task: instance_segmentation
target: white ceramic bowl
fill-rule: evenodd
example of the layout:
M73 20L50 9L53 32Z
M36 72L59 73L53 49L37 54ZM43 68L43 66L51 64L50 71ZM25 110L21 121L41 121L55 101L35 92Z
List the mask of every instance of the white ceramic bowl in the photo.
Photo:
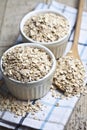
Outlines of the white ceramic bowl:
M67 34L62 38L56 41L52 42L47 42L49 43L43 42L41 42L35 41L27 36L26 35L23 30L24 25L27 20L33 16L35 16L42 13L54 13L65 18L67 20L68 20L68 23L69 21L66 17L60 13L56 11L50 10L46 9L48 10L39 10L30 12L24 16L20 24L20 30L23 40L23 42L27 42L38 43L43 45L50 49L52 51L56 58L58 58L62 56L63 56L65 50L67 45L70 32L70 28L69 29ZM69 23L69 27L70 27L70 23Z
M6 53L17 46L27 46L40 48L45 50L52 60L52 66L50 70L47 75L37 81L33 81L26 83L24 83L20 81L16 80L12 78L10 78L3 73L4 71L2 64L3 64L3 60L2 59L3 55L2 54L1 61L1 71L4 79L9 90L12 94L13 95L19 99L26 100L31 99L29 100L36 99L43 97L49 90L52 83L53 77L56 67L56 60L52 52L47 48L41 45L32 43L25 43L17 45L16 45L12 47L5 52L3 53Z

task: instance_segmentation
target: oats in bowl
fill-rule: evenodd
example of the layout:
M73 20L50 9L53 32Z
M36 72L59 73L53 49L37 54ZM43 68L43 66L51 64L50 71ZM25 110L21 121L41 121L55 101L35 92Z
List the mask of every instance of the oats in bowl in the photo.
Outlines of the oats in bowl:
M16 45L7 50L3 55L1 59L1 70L6 83L8 88L13 95L18 98L21 99L27 100L28 99L36 99L41 97L45 95L49 90L52 83L53 76L56 68L56 61L54 56L52 52L47 48L43 46L38 44L29 43L26 43L22 44Z
M4 75L5 75L19 81L23 82L27 82L36 81L44 77L49 71L52 65L52 62L50 57L45 51L41 49L28 46L18 46L14 48L9 51L3 55L3 59L2 57L3 62L2 66L4 70Z
M20 31L24 42L29 42L41 44L45 46L51 50L55 56L57 58L62 57L66 48L67 42L68 42L68 38L70 33L70 24L68 19L62 14L57 11L49 10L36 10L38 11L34 11L30 12L24 16L24 17L20 23Z
M62 38L66 35L67 35L69 29L69 25L68 20L63 17L53 13L42 13L44 14L39 14L35 16L33 16L25 22L23 30L27 37L29 37L35 41L44 42L53 42L58 40Z

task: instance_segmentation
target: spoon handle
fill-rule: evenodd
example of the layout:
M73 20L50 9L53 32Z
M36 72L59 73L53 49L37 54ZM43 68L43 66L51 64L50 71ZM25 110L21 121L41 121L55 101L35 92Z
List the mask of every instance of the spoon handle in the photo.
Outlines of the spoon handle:
M73 50L77 50L78 53L78 43L79 39L80 29L81 25L82 15L84 4L84 0L79 0L79 4L78 9L76 23L76 27L74 35L74 41L72 47Z

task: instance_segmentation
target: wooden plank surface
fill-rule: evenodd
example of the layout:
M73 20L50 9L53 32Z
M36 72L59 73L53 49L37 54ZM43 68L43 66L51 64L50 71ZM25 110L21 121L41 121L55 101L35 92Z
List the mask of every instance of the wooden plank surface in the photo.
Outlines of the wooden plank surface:
M15 41L19 33L19 25L20 21L25 14L31 10L40 2L46 1L44 0L0 0L0 57L4 51L15 43ZM74 130L78 129L74 127L80 127L81 123L79 123L82 119L86 120L83 118L87 116L87 103L86 101L87 95L85 96L81 96L81 97L68 123L66 126L66 130ZM68 5L73 7L77 7L78 1L79 0L55 0L57 1ZM85 5L84 9L87 10L87 0L85 0ZM8 129L4 128L0 127L0 130L6 130ZM78 111L79 109L79 113L78 115ZM76 123L77 121L77 125Z

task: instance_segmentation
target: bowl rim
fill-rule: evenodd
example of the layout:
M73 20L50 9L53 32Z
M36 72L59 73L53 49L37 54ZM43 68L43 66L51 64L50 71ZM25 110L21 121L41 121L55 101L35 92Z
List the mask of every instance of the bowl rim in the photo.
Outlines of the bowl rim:
M6 50L3 54L0 61L1 62L0 66L1 70L1 72L3 76L4 77L10 80L19 84L31 84L29 85L35 84L42 83L42 81L43 81L47 78L53 73L55 72L56 68L56 60L54 54L46 47L42 45L40 45L36 43L37 44L33 43L21 43L16 45L15 45ZM2 59L4 54L8 52L12 49L18 46L28 46L40 48L45 50L52 60L52 64L51 68L47 74L43 77L40 79L36 81L26 82L22 82L18 80L16 80L8 76L4 75L3 71L4 73L4 70L2 66L3 60Z
M59 44L63 44L61 42L65 40L65 38L66 40L68 35L69 37L70 33L71 27L69 19L63 14L57 11L58 10L47 9L43 10L39 9L41 10L35 10L28 13L23 17L19 25L19 29L21 34L22 34L25 39L31 42L36 43L36 42L43 45L50 45ZM26 35L23 30L24 25L25 21L27 21L29 18L38 14L40 14L41 13L55 13L63 17L68 21L69 27L68 33L62 38L59 39L59 40L51 42L42 42L36 41L27 36Z

